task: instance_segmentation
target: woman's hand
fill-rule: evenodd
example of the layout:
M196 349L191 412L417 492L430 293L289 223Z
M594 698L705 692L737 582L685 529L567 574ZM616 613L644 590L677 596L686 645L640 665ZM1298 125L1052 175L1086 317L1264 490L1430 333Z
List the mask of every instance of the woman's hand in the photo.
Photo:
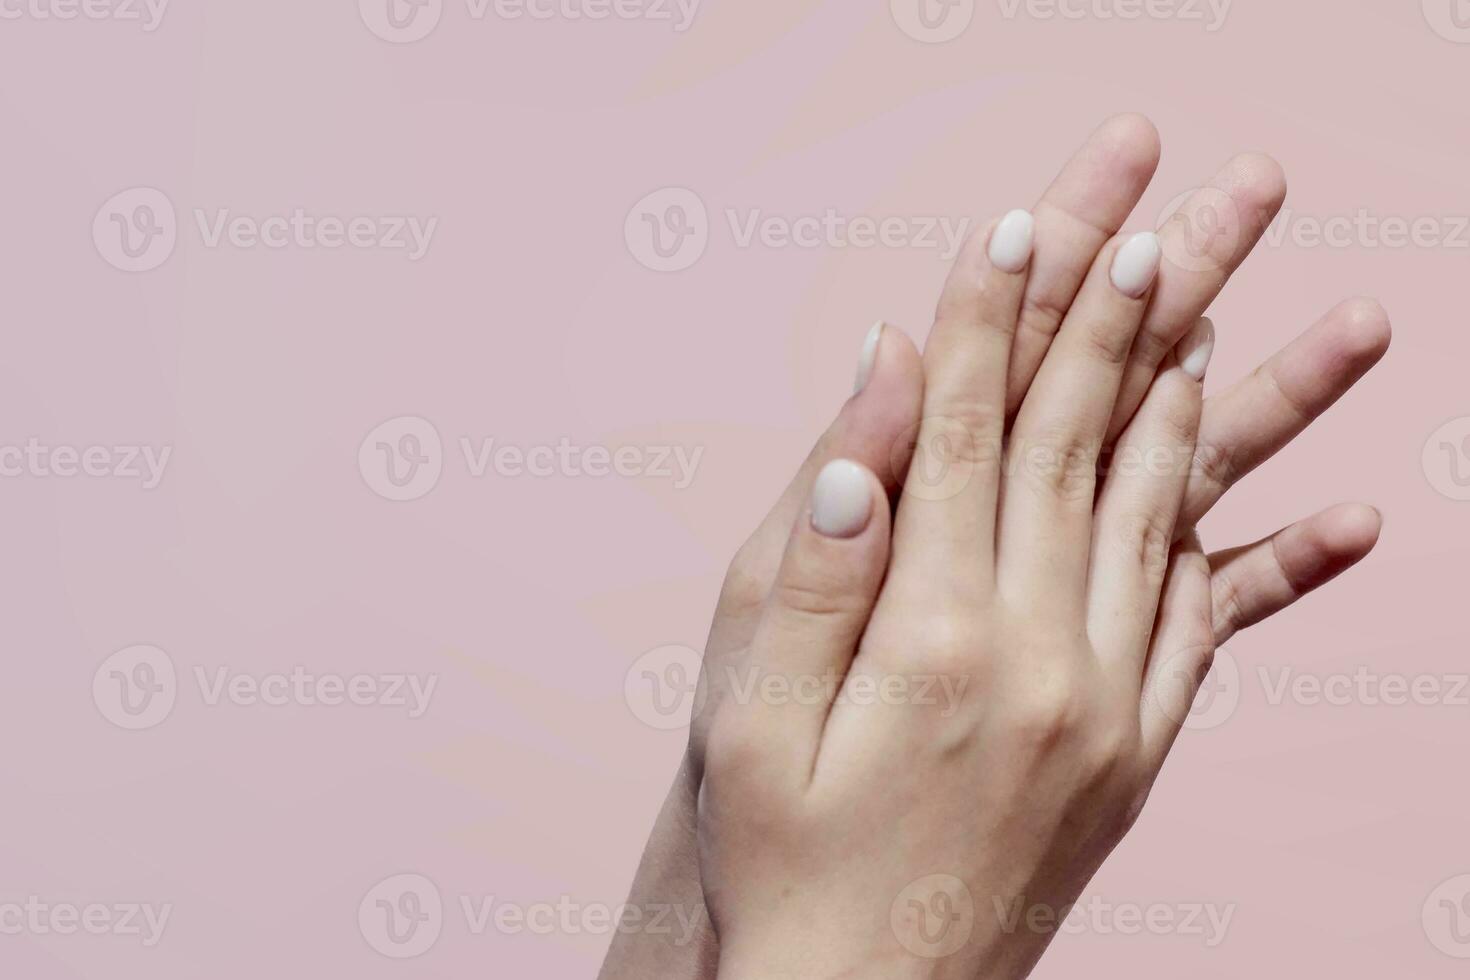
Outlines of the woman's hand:
M725 693L722 678L742 663L766 603L789 531L807 504L816 476L832 459L851 458L875 472L893 497L906 474L910 444L921 416L924 381L918 354L903 333L889 327L863 347L858 388L775 505L732 561L704 654L709 703L693 718L688 752L654 830L629 897L633 906L678 905L694 913L704 902L694 849L695 800L703 768L710 721ZM1281 449L1343 394L1381 357L1389 342L1386 316L1372 300L1350 300L1333 309L1320 322L1234 386L1206 400L1199 439L1201 467L1190 473L1180 525L1193 525L1236 482ZM1061 172L1036 207L1035 249L1006 385L1010 412L1017 408L1100 246L1118 228L1140 198L1158 160L1157 136L1145 119L1125 115L1103 124ZM1254 245L1282 202L1285 190L1278 168L1264 157L1238 156L1180 211L1187 217L1196 209L1220 206L1222 195L1237 216L1238 234L1219 239L1207 263L1170 261L1188 245L1188 224L1171 220L1159 233L1165 258L1140 333L1124 372L1119 406L1138 403L1153 369L1148 365L1199 317ZM1215 638L1217 642L1285 607L1363 557L1376 539L1377 516L1358 504L1323 511L1257 543L1210 556ZM632 932L615 938L602 977L708 977L714 970L718 945L707 927L693 943L671 945L664 937ZM1108 429L1116 433L1126 407L1117 407Z
M1007 934L999 910L1038 905L1061 911L1071 903L1135 818L1213 655L1208 565L1194 546L1170 547L1195 449L1203 377L1214 342L1210 321L1200 320L1153 382L1098 482L1099 462L1162 254L1153 232L1116 239L1104 246L1049 348L1006 439L1007 372L1025 291L1035 220L1015 211L968 245L947 286L928 351L920 454L942 442L948 467L937 482L915 461L891 533L885 488L865 466L846 460L829 463L815 481L808 518L797 521L750 648L711 724L698 822L705 893L721 939L721 977L1020 977L1029 972L1048 935ZM1155 628L1167 571L1171 596ZM936 933L929 910L943 913Z

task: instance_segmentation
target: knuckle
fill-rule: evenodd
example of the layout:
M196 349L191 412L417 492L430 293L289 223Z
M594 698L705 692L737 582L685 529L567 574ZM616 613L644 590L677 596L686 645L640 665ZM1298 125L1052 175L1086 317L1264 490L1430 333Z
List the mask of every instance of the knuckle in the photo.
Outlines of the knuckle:
M1024 743L1038 749L1052 749L1068 741L1082 729L1087 715L1087 702L1079 681L1072 670L1057 669L1034 681L1017 699L1017 732Z
M1124 519L1124 537L1149 581L1155 582L1163 580L1172 552L1173 527L1162 514L1150 512L1134 514Z
M975 463L996 459L1005 422L1004 407L998 399L986 399L974 390L973 376L962 373L954 377L935 377L939 372L930 371L932 404L940 411L925 418L920 427L918 438L918 449Z
M1016 448L1022 454L1018 462L1029 481L1066 503L1091 503L1095 491L1100 448L1076 431L1051 430L1026 440Z
M1070 306L1070 300L1060 303L1048 295L1032 295L1033 291L1028 289L1027 294L1023 301L1019 331L1033 335L1036 341L1049 345L1055 337Z
M1181 393L1176 397L1167 398L1160 414L1161 425L1165 438L1169 440L1170 445L1192 445L1196 440L1198 432L1200 413L1200 405L1198 399L1186 393Z
M942 402L946 415L931 415L922 422L909 467L906 491L927 498L939 498L951 496L963 489L976 474L993 471L1000 465L1003 424L1002 406L981 405L969 394Z
M1146 786L1131 797L1118 816L1117 835L1120 839L1131 831L1140 818L1150 795L1151 786Z
M1234 578L1226 571L1222 569L1214 575L1212 585L1212 622L1225 625L1232 630L1243 628L1246 623L1246 615L1244 598Z
M944 294L936 311L936 323L945 333L962 338L977 330L1005 338L1013 336L1016 330L1014 312L1006 313L1014 301L1010 294L1011 288L993 276L968 275L962 284Z
M753 543L748 541L738 550L728 567L721 588L718 604L722 613L736 613L747 612L759 608L765 601L769 588L769 575L757 560Z
M1146 325L1138 333L1133 342L1131 357L1136 363L1155 368L1161 363L1178 341L1177 337L1171 338L1161 325Z
M1237 481L1239 473L1234 456L1227 448L1213 445L1197 445L1193 455L1194 470L1199 473L1211 484L1223 492Z
M803 619L824 620L845 618L859 612L862 602L846 584L837 570L824 571L817 568L805 568L800 573L781 575L770 593L770 602L774 606Z
M1137 756L1140 736L1135 726L1119 722L1103 726L1088 735L1087 768L1096 782L1109 782L1130 770Z
M723 712L715 719L708 737L705 753L705 772L710 779L737 785L760 785L762 781L759 776L766 764L769 754L764 736L737 712Z
M1135 323L1121 322L1122 318L1107 317L1091 322L1079 331L1084 353L1090 358L1112 366L1122 365L1126 360L1133 346Z
M915 620L906 620L902 637L897 643L881 634L874 637L874 648L899 651L891 658L904 669L934 676L958 677L971 675L980 659L979 655L984 642L970 616L959 613L935 610L920 614Z

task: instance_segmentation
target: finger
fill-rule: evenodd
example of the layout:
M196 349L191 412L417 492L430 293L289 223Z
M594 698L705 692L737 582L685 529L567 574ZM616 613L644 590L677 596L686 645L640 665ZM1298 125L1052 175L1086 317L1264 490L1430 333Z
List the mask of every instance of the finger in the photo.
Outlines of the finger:
M958 583L983 583L991 572L1005 407L1005 376L1031 255L1034 223L1029 212L1014 211L968 240L946 284L924 355L925 401L915 451L918 465L911 466L895 533L895 571L918 565L922 574L938 574Z
M1033 210L1036 220L1036 251L1008 374L1007 389L1007 414L1016 413L1098 251L1117 233L1145 191L1159 163L1160 149L1158 131L1146 117L1136 114L1122 114L1109 119L1095 130L1056 177Z
M1003 506L1000 514L999 579L1010 596L1026 605L1039 598L1061 602L1080 610L1085 588L1098 456L1117 392L1124 362L1148 301L1148 292L1161 259L1156 235L1146 232L1110 243L1101 253L1056 337L1017 417L1008 448Z
M1266 619L1325 584L1365 557L1377 543L1382 524L1381 514L1365 504L1341 504L1292 525L1257 543L1211 554L1213 618L1216 642L1223 645L1237 632Z
M747 646L754 624L754 615L767 596L793 526L808 503L815 477L833 458L851 459L877 474L890 494L896 494L907 470L912 441L920 415L924 381L920 357L912 341L899 328L878 324L867 334L860 353L856 393L845 404L827 431L822 435L782 495L738 553L727 576L711 642L730 649Z
M1383 357L1391 341L1391 327L1384 309L1372 299L1352 299L1339 304L1315 325L1233 387L1206 400L1202 417L1197 466L1191 476L1181 523L1191 527L1240 479L1274 455L1342 396Z
M1194 451L1200 416L1201 385L1214 343L1212 324L1203 317L1180 345L1172 365L1162 371L1112 454L1096 508L1088 580L1088 629L1094 650L1108 665L1127 665L1133 677L1140 675L1175 534L1175 526Z
M1236 156L1204 187L1196 190L1159 230L1164 257L1154 295L1130 355L1108 436L1116 437L1141 402L1161 362L1208 307L1257 243L1285 200L1286 184L1282 167L1266 155L1253 153Z
M739 689L755 693L748 703L734 708L752 727L749 732L772 743L770 750L802 774L810 774L825 720L865 628L886 570L890 535L889 512L883 486L867 468L848 460L836 460L826 465L814 482L808 516L794 527L755 636Z
M1216 645L1212 636L1210 570L1196 534L1191 529L1173 549L1169 562L1154 635L1142 679L1140 710L1142 752L1149 772L1157 773L1189 715L1197 694L1213 662Z

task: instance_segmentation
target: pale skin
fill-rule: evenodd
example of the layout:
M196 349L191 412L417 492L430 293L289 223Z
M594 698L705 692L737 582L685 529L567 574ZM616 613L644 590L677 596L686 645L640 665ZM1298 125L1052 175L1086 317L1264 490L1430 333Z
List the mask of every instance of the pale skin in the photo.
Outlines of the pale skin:
M893 899L912 881L940 870L964 883L987 910L993 895L1063 906L1081 888L1135 815L1182 721L1178 676L1198 678L1217 644L1297 600L1368 554L1380 530L1377 512L1356 503L1329 508L1256 543L1204 556L1191 529L1234 483L1284 446L1373 366L1389 345L1388 319L1372 300L1346 300L1252 374L1199 404L1199 386L1172 353L1250 250L1285 197L1280 168L1262 155L1237 156L1184 210L1229 201L1239 225L1202 255L1185 252L1188 227L1171 223L1158 232L1164 258L1143 296L1124 296L1108 278L1120 231L1158 164L1158 136L1146 119L1123 115L1095 131L1034 207L1034 247L1023 271L1000 271L989 261L990 225L969 241L946 285L923 357L898 329L882 331L868 377L731 565L705 652L710 699L693 721L689 750L641 863L629 903L711 908L716 918L689 941L632 931L616 938L602 977L801 976L874 975L1023 976L1045 944L1037 935L998 935L983 914L964 949L936 960L913 954L887 920ZM821 672L969 678L961 710L941 720L914 707L737 703L721 685L727 667L791 676ZM815 531L810 516L816 475L838 458L871 472L872 506L859 532L836 537ZM1020 445L1086 456L1117 440L1120 447L1160 447L1198 459L1196 465L1140 474L1113 470L1095 487L1086 466L1058 470L1016 465ZM954 494L901 492L915 430L923 453L939 435L952 450L956 425L972 436L969 476ZM872 929L796 936L760 909L815 900L843 905ZM1010 466L996 449L1009 418Z

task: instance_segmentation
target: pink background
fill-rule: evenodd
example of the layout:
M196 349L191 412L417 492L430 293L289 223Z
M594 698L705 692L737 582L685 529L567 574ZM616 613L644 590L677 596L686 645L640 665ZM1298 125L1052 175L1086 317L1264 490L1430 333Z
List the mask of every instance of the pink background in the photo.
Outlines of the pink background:
M1467 215L1469 46L1440 36L1416 3L1237 0L1219 31L1181 20L1008 19L988 0L956 41L924 45L902 33L884 2L706 0L689 32L651 21L473 20L458 0L422 42L394 45L372 34L352 2L176 0L155 32L117 21L0 20L6 354L0 361L0 444L172 446L166 479L152 492L125 478L0 478L8 676L0 691L8 793L0 814L0 902L173 903L166 934L154 948L126 936L0 935L0 973L17 977L591 976L608 942L606 934L470 935L456 901L620 903L685 736L645 726L624 700L624 674L643 652L667 644L701 646L723 567L847 393L862 334L880 316L922 335L946 262L931 249L736 248L721 215L729 207L795 214L988 216L1033 201L1067 153L1107 114L1143 110L1162 130L1165 160L1134 227L1242 149L1266 149L1286 166L1298 215ZM1420 908L1439 883L1470 871L1465 825L1470 706L1268 705L1256 667L1441 676L1465 673L1465 504L1437 493L1420 451L1441 423L1470 414L1463 291L1470 248L1298 247L1260 248L1213 311L1221 335L1211 383L1233 381L1347 294L1379 296L1397 332L1387 361L1286 454L1233 493L1205 526L1208 545L1238 544L1343 498L1377 503L1387 520L1379 551L1341 582L1229 645L1243 675L1240 708L1225 725L1185 735L1140 826L1089 891L1116 902L1236 904L1228 940L1210 951L1195 937L1064 936L1036 974L1457 978L1466 968L1427 939ZM440 220L427 257L360 249L206 247L193 209L267 216L300 207L318 216L411 215ZM435 673L439 686L424 718L386 707L207 705L192 679L195 666L257 676L300 666L316 674ZM656 477L470 477L459 457L458 436L508 443L703 447L697 479L683 491ZM451 908L435 946L412 962L380 957L357 929L358 903L379 880L406 871L430 877ZM623 224L635 201L667 185L697 191L714 220L708 252L689 270L656 274L630 255ZM397 415L430 419L445 440L444 476L422 500L390 503L368 488L356 457L367 432ZM129 732L109 722L90 691L102 661L132 644L157 644L179 668L178 704L161 725ZM92 219L116 192L157 187L179 209L178 247L155 271L119 272L93 244Z

